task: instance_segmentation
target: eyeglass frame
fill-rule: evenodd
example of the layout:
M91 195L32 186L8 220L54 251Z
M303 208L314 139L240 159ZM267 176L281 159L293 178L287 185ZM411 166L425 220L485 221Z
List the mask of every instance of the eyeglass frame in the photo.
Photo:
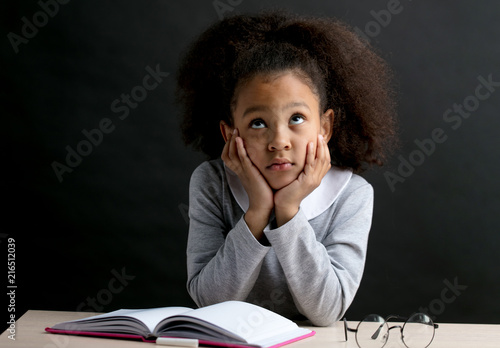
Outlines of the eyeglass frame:
M347 320L345 317L343 318L345 338L346 343L348 341L348 337L347 332L353 332L357 334L359 326L365 319L372 315L376 315L384 319L384 321L377 330L372 336L373 339L376 339L378 336L379 331L380 331L384 324L388 323L388 320L395 319L404 321L403 325L398 325L388 326L388 336L389 338L389 332L391 329L398 328L400 329L400 332L403 343L407 348L411 348L406 345L403 338L403 330L408 320L415 315L422 314L428 317L433 325L434 330L433 335L429 343L425 348L427 348L433 341L435 334L435 329L439 329L439 325L433 322L431 318L425 313L414 313L408 317L404 317L397 315L388 315L385 319L381 316L377 314L373 314L367 315L364 319L360 321L355 329L348 327ZM360 346L357 340L357 335L356 338L356 343L359 348L364 348ZM380 348L384 347L388 340L387 340Z

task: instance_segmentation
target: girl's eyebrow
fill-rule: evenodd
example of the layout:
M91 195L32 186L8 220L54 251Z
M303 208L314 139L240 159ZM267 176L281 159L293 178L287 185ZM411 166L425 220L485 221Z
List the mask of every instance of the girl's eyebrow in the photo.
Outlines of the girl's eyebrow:
M271 108L265 105L257 105L249 107L245 110L242 116L243 117L244 117L249 114L256 112L266 111L270 111L272 109ZM300 101L302 102L291 102L285 105L281 108L281 111L285 111L291 108L293 108L301 106L307 108L310 112L311 110L307 103Z

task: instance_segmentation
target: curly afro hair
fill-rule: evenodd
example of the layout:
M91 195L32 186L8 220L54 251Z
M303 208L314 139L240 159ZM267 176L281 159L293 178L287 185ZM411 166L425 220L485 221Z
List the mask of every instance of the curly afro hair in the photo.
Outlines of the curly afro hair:
M177 78L177 100L183 108L181 129L185 143L205 153L211 159L219 157L224 144L219 128L220 119L231 124L231 112L238 87L256 75L264 73L270 74L291 70L303 76L313 92L319 96L321 110L333 109L335 113L332 136L329 142L332 164L359 172L374 164L382 165L397 142L394 93L391 72L384 60L365 42L359 39L345 24L330 18L303 17L283 12L273 12L254 15L239 15L227 18L212 25L189 47L179 67Z

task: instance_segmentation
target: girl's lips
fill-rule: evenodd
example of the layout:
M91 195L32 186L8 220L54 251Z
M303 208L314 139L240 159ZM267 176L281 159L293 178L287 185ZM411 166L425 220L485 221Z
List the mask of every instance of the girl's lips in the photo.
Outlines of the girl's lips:
M273 164L268 167L269 170L274 171L284 171L288 170L292 168L293 164L289 162L285 162L287 163L279 163Z

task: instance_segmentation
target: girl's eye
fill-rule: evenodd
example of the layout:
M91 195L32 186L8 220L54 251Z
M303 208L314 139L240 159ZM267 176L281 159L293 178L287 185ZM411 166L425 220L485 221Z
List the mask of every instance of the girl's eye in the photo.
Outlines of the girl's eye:
M257 120L253 120L250 125L251 128L256 129L264 128L265 126L265 125L264 121L260 119L255 119Z
M304 117L301 115L293 115L290 119L290 123L293 124L300 124L304 122Z

